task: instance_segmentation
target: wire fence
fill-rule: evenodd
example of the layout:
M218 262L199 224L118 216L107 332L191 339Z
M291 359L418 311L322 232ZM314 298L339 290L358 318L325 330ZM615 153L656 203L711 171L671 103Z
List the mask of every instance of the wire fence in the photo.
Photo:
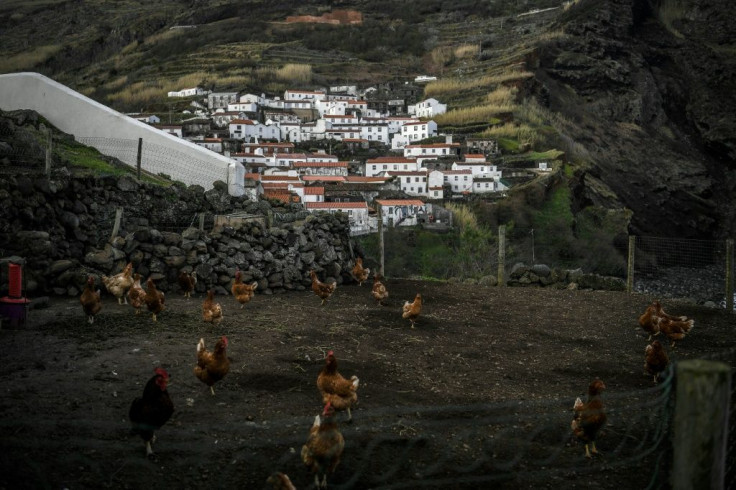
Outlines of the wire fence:
M709 301L724 307L726 303L727 254L727 242L723 240L676 239L657 237L636 237L634 264L635 276L634 287L636 291L649 294L657 294L673 297L691 297L702 303Z
M671 456L669 437L673 412L672 377L669 373L660 385L644 390L604 397L608 421L596 444L605 458L594 462L587 460L583 446L571 433L573 398L538 401L527 400L489 404L445 406L413 406L360 411L352 424L338 424L347 444L336 473L330 477L330 489L492 488L525 488L578 486L585 477L593 487L606 481L624 481L633 488L661 488L667 486ZM62 424L71 436L65 440L50 440L43 434L53 428L57 434L59 421L28 416L0 420L5 435L0 445L0 461L7 470L0 478L0 487L18 488L13 478L23 474L30 488L57 488L61 481L71 488L128 487L131 481L140 481L140 472L156 480L160 468L142 458L143 447L129 433L125 420L117 423L74 411ZM225 427L207 426L204 440L202 421L190 419L182 410L159 432L158 448L169 455L165 460L167 483L173 487L205 486L209 488L232 488L233 482L243 482L242 488L262 488L267 476L277 470L293 476L306 472L299 453L313 420L309 417L277 418L255 424L235 419ZM22 457L42 450L46 458Z
M189 185L194 184L200 185L206 189L210 188L213 182L218 180L228 183L228 169L223 165L219 168L197 156L194 152L179 151L170 147L146 141L125 139L90 137L78 137L78 141L83 144L94 147L102 153L116 158L136 169L139 159L139 146L140 148L140 169L149 173L180 181Z
M729 295L733 305L733 245L729 246L729 240L700 240L657 237L634 237L633 248L611 244L591 245L592 249L583 254L573 252L577 249L564 247L565 238L541 236L537 230L515 228L501 240L500 234L485 235L481 234L459 235L450 231L442 233L414 228L395 227L384 229L382 257L379 233L354 237L362 246L365 263L376 271L383 258L384 276L398 278L433 278L466 281L485 281L495 284L502 272L505 283L520 265L527 267L535 266L547 271L547 276L534 278L540 286L565 287L570 281L571 274L592 274L618 278L622 288L631 273L633 291L668 298L684 298L725 308L729 305Z

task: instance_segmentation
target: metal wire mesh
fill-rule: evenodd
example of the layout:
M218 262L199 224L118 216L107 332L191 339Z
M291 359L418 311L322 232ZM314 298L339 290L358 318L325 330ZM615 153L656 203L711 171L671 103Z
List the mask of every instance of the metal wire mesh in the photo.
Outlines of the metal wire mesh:
M550 485L559 488L572 484L579 485L582 474L592 484L625 476L637 488L666 487L669 459L668 434L672 413L672 376L668 376L655 388L603 397L609 422L597 440L602 456L591 462L585 458L583 446L572 437L570 426L574 397L553 400L448 406L412 406L355 412L353 424L339 423L347 444L340 465L330 480L330 489L474 488L487 484L497 488L535 488ZM62 423L51 418L39 419L32 416L0 421L5 436L0 443L0 464L9 471L0 476L0 486L28 485L33 488L58 488L60 482L74 488L128 487L131 475L142 472L156 482L162 469L143 458L142 447L129 435L126 420L114 422L84 411L72 411ZM307 473L298 453L312 423L312 417L296 417L250 422L235 419L225 427L207 425L206 418L190 419L185 411L175 413L174 418L160 431L157 449L165 460L166 483L173 487L229 488L235 480L244 482L244 488L258 488L275 469L294 476ZM70 434L65 440L48 440L43 433L54 425ZM200 441L204 433L209 444L192 444L193 437ZM26 457L43 449L44 458Z
M180 151L154 143L143 141L141 148L141 169L154 175L163 175L190 185L200 185L207 189L211 187L212 182L219 180L228 183L228 170L224 164L218 168L212 163L200 158L193 152ZM115 157L121 161L133 167L137 167L138 145L138 140L90 137L81 137L77 140L86 145L94 147L104 154Z
M667 297L683 297L692 298L700 302L710 301L725 308L726 274L726 242L721 240L678 239L659 237L636 237L634 264L634 289L639 292Z
M634 260L634 288L637 292L671 298L688 298L701 303L710 302L721 307L726 307L726 241L677 239L658 237L636 237ZM384 274L388 277L400 278L479 279L485 276L498 277L499 245L498 235L464 237L453 233L442 234L412 228L395 227L384 230ZM509 231L505 238L504 270L507 279L515 264L522 263L526 265L541 264L565 270L580 269L584 272L624 278L627 269L626 254L609 244L603 249L581 256L565 256L559 242L548 237L542 238L532 229L516 229ZM381 259L378 233L354 238L363 246L364 260L372 267L378 267Z

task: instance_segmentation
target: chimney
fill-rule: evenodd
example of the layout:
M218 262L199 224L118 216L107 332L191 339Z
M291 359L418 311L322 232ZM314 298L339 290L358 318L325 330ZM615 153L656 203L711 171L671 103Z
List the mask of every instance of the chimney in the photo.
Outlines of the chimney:
M453 142L453 138L452 134L448 134L450 135L445 135L445 140L446 144L452 144Z

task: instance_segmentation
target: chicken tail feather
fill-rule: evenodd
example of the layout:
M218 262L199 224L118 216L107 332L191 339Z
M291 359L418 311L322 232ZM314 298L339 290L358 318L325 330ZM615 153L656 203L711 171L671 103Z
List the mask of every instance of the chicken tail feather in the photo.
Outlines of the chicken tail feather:
M202 338L201 337L197 345L197 353L198 353L205 349L204 339Z

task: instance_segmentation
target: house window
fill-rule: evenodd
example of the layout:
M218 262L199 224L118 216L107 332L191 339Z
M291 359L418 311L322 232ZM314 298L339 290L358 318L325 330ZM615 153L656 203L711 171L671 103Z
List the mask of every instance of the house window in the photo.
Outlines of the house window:
M422 182L426 182L427 180L427 178L426 177L422 177Z
M468 180L468 176L464 176L463 180L466 181Z

